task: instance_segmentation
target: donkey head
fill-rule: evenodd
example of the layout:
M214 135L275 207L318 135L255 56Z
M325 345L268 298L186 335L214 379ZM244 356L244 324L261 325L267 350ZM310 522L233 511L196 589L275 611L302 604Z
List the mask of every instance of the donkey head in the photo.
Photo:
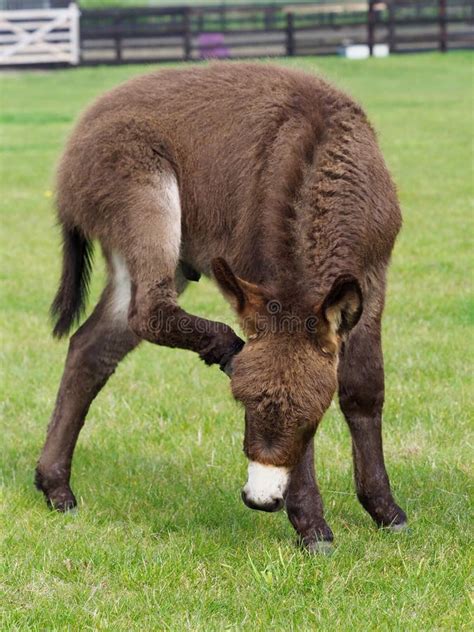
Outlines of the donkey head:
M215 259L212 264L214 276L221 290L236 312L248 341L232 362L231 386L234 397L245 406L245 428L244 451L250 462L248 468L248 480L241 494L246 506L266 511L276 511L282 508L293 468L299 462L323 415L329 406L336 390L338 355L341 343L350 330L358 321L362 312L362 296L359 284L354 277L344 275L336 279L324 300L315 305L284 306L267 288L247 282L235 275L223 259Z

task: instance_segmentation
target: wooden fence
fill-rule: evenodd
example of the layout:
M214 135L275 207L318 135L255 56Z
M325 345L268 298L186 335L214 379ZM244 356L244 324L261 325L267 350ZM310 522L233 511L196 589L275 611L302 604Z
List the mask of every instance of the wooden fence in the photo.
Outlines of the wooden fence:
M260 56L272 57L279 56L334 54L350 44L365 44L371 52L377 44L387 43L391 52L402 52L438 49L442 51L458 48L474 48L474 0L394 0L342 3L334 1L323 4L303 4L246 6L238 5L189 7L92 10L83 10L81 22L81 62L87 64L150 61L196 60L208 57L242 58Z
M329 0L323 4L294 3L288 4L164 7L121 8L81 10L80 29L80 63L89 65L190 60L197 60L210 57L231 58L267 57L336 54L352 45L364 45L371 54L385 44L391 52L411 52L437 49L441 51L474 47L474 0L381 0L355 1Z
M79 42L79 12L75 4L71 4L68 8L60 9L39 9L0 11L0 66L9 66L46 64L78 64L80 59Z

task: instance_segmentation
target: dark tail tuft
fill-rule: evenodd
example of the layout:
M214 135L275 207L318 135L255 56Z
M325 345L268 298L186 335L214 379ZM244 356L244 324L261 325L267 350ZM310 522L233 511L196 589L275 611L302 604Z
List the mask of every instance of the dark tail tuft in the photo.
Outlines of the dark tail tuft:
M53 336L60 338L67 334L72 326L80 317L83 310L88 291L92 265L92 256L93 252L92 245L77 228L69 229L63 226L63 255L62 274L59 288L51 306L51 316L56 321L53 331Z

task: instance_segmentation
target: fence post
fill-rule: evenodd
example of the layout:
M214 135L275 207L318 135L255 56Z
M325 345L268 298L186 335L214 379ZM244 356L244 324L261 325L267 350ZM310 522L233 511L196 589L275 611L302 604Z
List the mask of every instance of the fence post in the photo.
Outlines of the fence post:
M286 41L286 52L287 56L294 56L295 52L294 45L294 14L288 11L287 16Z
M270 15L271 7L264 7L263 12L264 10L264 17L263 15L264 22L264 26L265 30L269 30L271 27L272 18Z
M388 37L389 49L390 53L396 52L396 17L395 4L396 0L388 0Z
M183 14L183 36L184 60L189 61L191 58L192 51L191 28L191 22L190 17L191 11L190 7L186 7Z
M374 8L375 0L368 0L367 28L367 40L369 51L369 55L372 56L373 54L374 43L375 27L375 12Z
M447 21L446 0L439 0L438 11L439 9L439 49L442 53L447 51Z
M223 4L220 10L220 13L221 31L225 32L227 29L227 11L226 6L227 5Z
M79 64L81 60L81 53L80 28L80 11L75 3L69 3L69 9L71 17L70 34L71 32L71 63L75 65Z
M114 23L114 30L116 31L114 35L115 53L115 63L120 64L122 60L121 35L119 27L121 22L121 17L120 15L115 18Z

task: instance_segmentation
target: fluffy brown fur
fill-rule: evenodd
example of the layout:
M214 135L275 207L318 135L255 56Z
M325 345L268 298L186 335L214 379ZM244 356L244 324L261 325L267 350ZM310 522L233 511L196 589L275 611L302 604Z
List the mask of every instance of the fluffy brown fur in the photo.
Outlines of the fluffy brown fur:
M293 468L287 500L289 516L306 545L332 537L324 520L312 462L312 436L339 383L341 403L352 432L358 495L378 524L404 523L405 516L392 499L383 461L380 426L383 397L383 370L380 345L380 323L384 300L386 267L402 221L395 190L367 118L355 101L316 76L268 65L215 63L204 67L161 71L133 79L99 98L80 120L69 141L58 171L57 212L65 233L64 273L54 308L58 316L56 334L66 334L80 308L87 279L89 242L98 240L108 261L112 279L91 319L74 335L61 388L36 479L52 505L63 509L76 503L69 486L72 450L90 402L122 357L141 340L194 350L207 362L226 366L243 344L229 327L186 314L176 302L185 279L212 274L236 310L250 341L234 359L233 392L246 408L245 450L248 458ZM121 255L131 276L132 294L127 324L119 326L110 319L114 252ZM173 223L165 191L172 177L178 182L181 210L179 254L171 242ZM94 385L85 391L80 384L85 376ZM177 323L188 317L186 333ZM70 402L63 401L68 388ZM157 311L163 319L156 325Z

